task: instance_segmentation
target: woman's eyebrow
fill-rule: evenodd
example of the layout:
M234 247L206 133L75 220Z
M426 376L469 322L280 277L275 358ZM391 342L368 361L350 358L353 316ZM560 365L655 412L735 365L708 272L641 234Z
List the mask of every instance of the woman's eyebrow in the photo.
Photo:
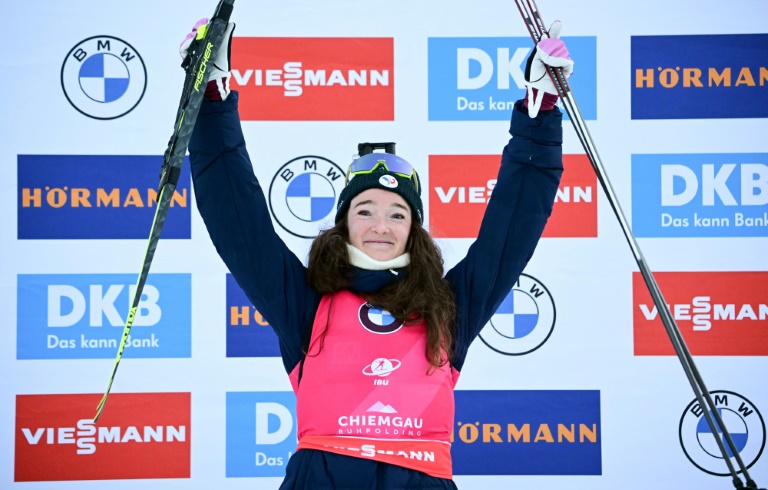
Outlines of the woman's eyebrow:
M364 200L354 205L354 208L358 207L362 205L372 204L376 205L375 204L373 200ZM389 206L392 207L397 207L405 210L408 211L409 209L408 207L400 203L393 203Z

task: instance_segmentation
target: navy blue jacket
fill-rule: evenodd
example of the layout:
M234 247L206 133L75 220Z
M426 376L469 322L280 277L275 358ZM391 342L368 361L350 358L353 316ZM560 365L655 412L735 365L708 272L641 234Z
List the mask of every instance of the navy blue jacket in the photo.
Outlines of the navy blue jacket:
M189 148L197 206L217 251L248 298L274 329L278 337L285 371L290 373L302 359L302 343L311 330L321 295L308 284L306 267L288 248L275 232L263 191L254 174L246 148L237 111L238 93L233 91L225 102L203 102ZM550 214L562 172L562 116L559 109L543 112L532 120L520 100L513 111L510 130L511 138L503 151L498 178L477 238L464 258L445 275L454 289L458 316L452 364L458 371L462 368L469 346L509 292L531 257ZM312 488L348 488L340 479L349 474L352 488L452 488L453 484L406 469L362 459L303 450L291 457L284 488L304 488L302 482L312 482ZM365 485L366 478L373 479L370 487Z

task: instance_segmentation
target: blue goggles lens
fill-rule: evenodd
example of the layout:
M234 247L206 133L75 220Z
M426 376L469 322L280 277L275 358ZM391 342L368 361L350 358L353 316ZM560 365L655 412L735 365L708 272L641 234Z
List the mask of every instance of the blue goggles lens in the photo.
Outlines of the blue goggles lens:
M351 176L366 174L371 173L379 168L383 168L404 178L411 179L417 191L420 193L418 175L412 165L405 160L393 154L387 153L371 153L358 158L353 161L348 170L345 181L345 185L348 183Z
M353 161L350 167L349 174L351 175L371 173L378 168L382 167L391 172L398 174L403 177L410 178L414 173L414 169L412 165L405 160L396 155L387 153L371 153L358 158Z

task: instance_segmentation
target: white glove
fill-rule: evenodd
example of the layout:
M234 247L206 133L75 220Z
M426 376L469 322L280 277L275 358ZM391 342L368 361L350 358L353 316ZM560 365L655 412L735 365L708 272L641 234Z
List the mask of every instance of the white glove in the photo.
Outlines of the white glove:
M542 107L542 103L546 94L550 94L543 110L552 109L557 99L558 92L551 78L547 73L546 66L561 67L565 78L569 77L573 70L574 61L570 57L567 49L563 41L558 38L563 24L559 21L554 21L549 30L549 37L541 40L528 58L525 71L525 76L527 91L527 105L530 118L535 118Z
M209 66L210 71L208 84L206 90L206 97L210 100L225 100L230 92L230 76L231 41L235 25L233 22L228 23L223 36L221 45L212 56L212 62ZM179 48L179 51L182 58L186 58L190 46L197 37L202 38L205 34L205 30L208 26L209 19L203 18L198 21L193 27L191 31L182 42Z

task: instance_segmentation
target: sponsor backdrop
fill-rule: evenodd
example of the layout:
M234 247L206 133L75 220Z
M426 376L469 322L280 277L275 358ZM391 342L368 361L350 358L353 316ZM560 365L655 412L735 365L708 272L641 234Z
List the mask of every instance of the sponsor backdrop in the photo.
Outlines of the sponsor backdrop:
M117 11L97 1L9 3L9 18L26 19L6 27L7 38L18 41L0 62L6 73L0 151L0 306L4 310L0 354L0 487L54 489L277 488L296 443L295 401L268 320L255 310L216 254L195 207L188 165L182 175L106 411L97 425L91 421L112 366L154 214L159 167L175 115L182 78L177 46L197 19L211 14L216 0L135 2ZM765 418L768 410L768 126L768 5L763 0L618 2L539 0L545 20L563 19L564 35L576 61L572 85L621 204L740 453L758 483L768 485ZM532 47L513 1L367 2L237 2L231 86L239 92L246 141L279 234L302 261L317 230L331 222L346 170L360 141L397 141L397 152L416 165L424 185L425 219L451 266L462 258L475 236L493 189L512 104L523 95L523 69ZM553 214L533 259L471 348L457 388L453 452L456 483L463 489L534 488L595 489L730 488L726 467L662 326L624 238L572 127L564 130L565 171ZM373 357L360 371L376 386L385 386L402 361ZM390 400L383 397L370 409L411 430Z

